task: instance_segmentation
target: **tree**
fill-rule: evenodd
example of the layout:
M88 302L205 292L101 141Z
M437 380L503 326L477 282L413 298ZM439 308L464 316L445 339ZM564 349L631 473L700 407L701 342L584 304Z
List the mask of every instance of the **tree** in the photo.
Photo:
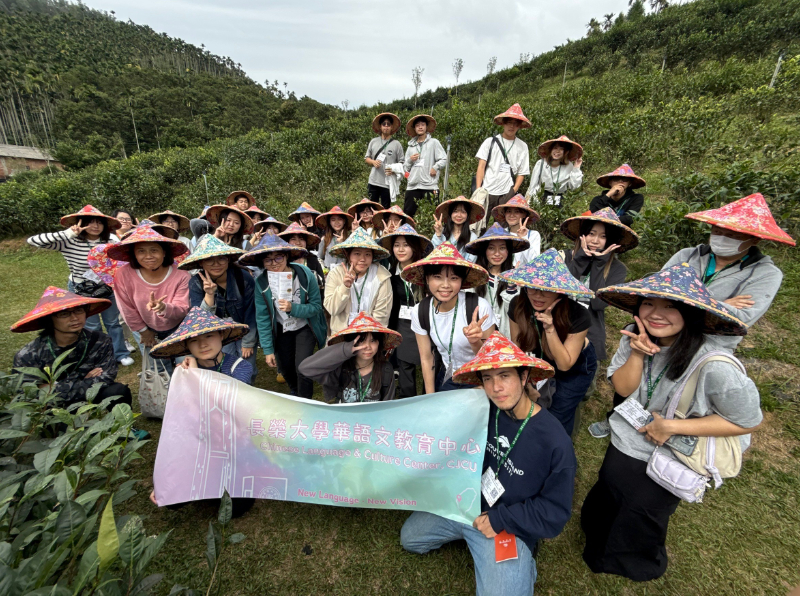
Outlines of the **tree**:
M424 68L418 66L412 69L412 82L415 88L415 108L416 110L418 92L421 85L422 77L423 71L424 73Z
M668 0L649 0L650 7L653 12L657 14L662 10L668 6L669 6Z
M463 68L463 59L457 58L454 62L452 66L454 75L456 80L456 96L458 93L458 84L459 78Z
M587 35L590 36L601 33L601 27L599 22L593 17L586 26L588 31L587 30Z
M497 61L497 57L496 56L492 56L489 61L487 65L487 75L490 76L492 75L495 69Z
M350 100L346 99L340 102L345 112L346 110L347 112L349 105L349 101Z
M635 21L640 19L645 16L645 9L644 5L643 0L629 0L629 10L627 14L627 21Z
M602 25L603 31L606 32L610 30L613 25L614 15L613 13L609 13L604 15L604 21Z

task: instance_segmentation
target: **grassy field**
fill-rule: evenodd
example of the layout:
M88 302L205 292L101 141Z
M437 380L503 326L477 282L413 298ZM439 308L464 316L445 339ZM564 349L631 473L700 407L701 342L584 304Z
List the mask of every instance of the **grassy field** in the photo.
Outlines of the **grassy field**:
M800 383L800 315L795 308L800 300L800 265L791 252L768 248L785 274L784 285L773 307L746 339L741 353L761 391L765 415L764 427L753 436L753 448L747 453L742 475L709 494L703 505L681 505L671 522L667 545L671 563L665 576L651 583L635 583L613 576L592 574L580 559L584 538L578 523L581 504L596 477L608 441L592 439L583 427L576 440L578 471L572 518L559 538L545 541L539 555L537 594L649 595L744 595L783 594L800 582ZM299 503L259 501L247 515L233 522L232 530L244 533L247 540L230 548L221 560L218 594L459 594L474 595L473 563L464 543L454 543L423 557L405 553L399 545L399 532L408 512L325 507ZM146 447L133 475L140 480L138 494L116 512L141 515L149 535L171 529L171 537L151 568L166 575L157 592L166 593L175 582L204 591L210 581L205 558L207 522L215 517L215 508L202 502L175 510L158 509L148 501L160 422L140 418L137 426L152 432L154 441ZM0 286L5 301L0 306L0 330L6 332L12 323L32 308L47 284L65 286L67 271L63 258L55 252L33 251L21 240L0 242ZM611 404L611 390L605 382L583 410L583 425L601 417ZM9 369L14 354L33 334L0 335L0 371ZM610 345L617 343L617 329L627 323L627 315L610 308L607 317ZM287 386L276 384L273 373L261 368L257 386L286 392ZM643 258L631 258L630 275L639 276L658 267ZM119 378L136 390L140 360L134 366L121 369Z

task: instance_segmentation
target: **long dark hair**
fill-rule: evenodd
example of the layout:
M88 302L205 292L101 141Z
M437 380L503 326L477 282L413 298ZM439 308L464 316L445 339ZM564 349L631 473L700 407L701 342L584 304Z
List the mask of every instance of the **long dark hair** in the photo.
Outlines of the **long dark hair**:
M666 358L670 366L666 374L667 378L673 381L679 380L691 364L705 340L704 330L705 326L705 312L701 309L691 306L679 301L675 301L674 305L684 319L684 327L679 333L666 354ZM632 331L636 334L640 333L638 326L634 321ZM640 298L635 314L638 316L641 304L644 298ZM658 339L648 333L648 334L658 345Z
M90 216L80 216L78 219L78 225L81 227L86 227L92 220L97 219L103 223L103 229L99 237L99 241L102 243L108 243L110 235L109 222L107 219L100 217ZM87 238L85 230L78 235L78 239L85 241Z
M372 340L378 342L378 350L373 359L373 363L372 378L369 390L370 394L379 393L382 385L383 372L384 366L388 359L384 350L385 335L380 332L367 332L372 336ZM344 380L349 382L358 370L356 363L356 357L354 356L342 364ZM367 334L364 333L360 334L350 334L344 337L345 342L353 342L357 337L361 336L363 341Z
M340 214L335 214L333 215L327 215L325 221L324 236L325 250L327 253L331 245L331 242L335 233L333 228L331 224L331 218L334 216L341 216L345 222L341 231L346 234L348 223L347 218ZM324 255L319 259L324 261ZM347 237L345 234L345 238Z
M161 246L164 252L164 258L162 264L163 267L169 267L174 263L172 245L162 242L155 242ZM141 268L141 266L138 262L135 255L135 248L136 244L134 244L130 251L130 259L129 263L132 268L137 270Z
M223 221L232 213L236 214L240 219L240 228L236 233L232 235L228 245L238 249L243 249L244 235L243 230L245 226L244 218L242 216L239 212L229 209L225 209L220 212L219 221L219 226L221 226Z
M411 236L395 236L390 251L390 255L389 262L390 266L389 270L393 277L397 270L399 262L395 256L393 250L393 245L397 238L403 237L412 249L412 255L411 262L413 263L423 258L424 250L422 246L422 239ZM417 301L427 295L427 285L417 286L412 284L415 300Z
M511 241L505 240L508 253L506 260L501 264L501 273L513 268L513 251ZM498 307L502 309L503 301L500 294L507 289L508 285L506 281L500 280L495 282L494 293L498 303ZM477 256L476 264L489 271L490 267L486 254L489 245L487 242ZM488 284L484 284L475 288L475 292L481 297L485 297Z
M515 308L513 319L519 329L519 340L514 340L521 349L526 352L532 352L537 349L541 349L543 355L547 348L546 339L540 339L539 330L535 321L534 310L525 288L521 292ZM563 343L569 334L571 324L570 315L569 298L562 294L558 294L561 300L552 310L553 323L560 341Z
M455 202L448 207L448 218L444 224L443 235L445 240L449 241L453 231L452 214L459 206L463 207L468 216L466 221L461 227L460 234L456 241L455 245L459 252L462 252L465 245L470 242L470 238L471 234L469 224L470 206L463 202Z

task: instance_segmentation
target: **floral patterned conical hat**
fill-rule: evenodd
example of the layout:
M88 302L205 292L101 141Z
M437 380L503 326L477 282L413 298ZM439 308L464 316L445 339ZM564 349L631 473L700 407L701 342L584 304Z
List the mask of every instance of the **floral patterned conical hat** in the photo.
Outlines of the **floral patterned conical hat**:
M488 272L478 265L464 259L455 246L449 242L444 242L436 247L428 256L404 268L401 275L404 280L417 285L425 285L424 266L429 265L447 265L455 267L463 267L468 270L466 278L462 283L461 289L468 289L486 284L489 278Z
M601 187L610 189L611 185L610 180L614 178L625 178L631 181L630 189L635 189L643 187L647 184L644 179L636 175L631 167L627 164L623 164L614 171L600 176L596 181Z
M335 258L346 259L346 250L357 248L367 249L373 251L373 262L383 259L389 258L389 253L386 249L379 245L363 227L358 227L345 241L336 245L330 249L329 254Z
M687 214L685 218L696 220L718 226L722 228L751 235L760 238L795 246L795 241L778 226L762 194L756 193L718 208L700 212Z
M500 279L523 287L565 294L573 298L593 298L595 293L585 286L570 273L558 251L552 248L532 259L529 263L499 274Z
M203 260L214 257L223 256L231 257L235 259L240 257L245 253L244 250L230 246L218 238L211 234L206 234L201 237L192 253L182 261L178 268L185 270L201 269Z
M535 382L550 378L555 374L554 368L547 362L541 359L529 356L507 338L495 330L486 340L476 356L454 372L453 379L454 383L480 385L480 371L505 368L526 367L531 369L528 382Z
M183 356L191 353L186 345L188 341L210 332L217 331L222 332L222 342L223 346L241 339L250 330L248 325L234 322L230 319L222 319L196 305L191 308L176 331L151 349L151 356L162 358Z
M148 219L160 225L164 217L173 217L178 223L178 231L184 231L189 229L190 225L190 220L186 217L170 210L166 210L159 213L154 214L148 217Z
M383 230L384 226L383 220L388 219L391 215L395 215L403 219L403 224L409 224L416 229L417 224L415 220L404 212L399 205L392 205L389 209L376 211L373 215L372 224L376 230Z
M355 217L347 212L343 211L339 206L335 206L329 211L318 215L315 220L315 225L319 228L323 230L327 227L329 218L333 216L340 216L346 219L345 228L350 227Z
M747 333L747 326L728 311L724 304L714 299L706 287L700 280L695 270L686 263L682 263L638 280L604 288L597 292L598 297L606 303L631 313L635 313L642 298L663 298L679 302L702 309L706 314L704 333L718 335L742 336Z
M275 252L284 252L289 254L288 262L307 256L308 252L306 249L296 246L291 245L278 236L271 234L266 234L255 247L244 254L237 264L248 267L253 266L261 268L263 264L263 255Z
M88 317L102 312L111 305L110 299L89 298L52 286L48 286L43 293L35 308L10 327L11 332L18 333L30 332L42 329L46 326L48 317L62 311L82 306L86 308Z
M289 220L295 221L299 221L300 215L305 214L310 214L315 217L321 214L318 210L314 209L308 202L302 202L298 208L293 212L288 215Z
M283 231L277 235L288 242L291 237L295 235L299 235L305 237L307 247L312 248L316 246L320 241L320 236L308 231L307 228L299 224L299 222L293 222Z
M540 215L534 210L530 206L528 202L522 194L517 194L505 203L497 206L493 209L491 214L496 222L503 224L505 223L505 218L504 213L506 208L516 208L528 214L528 226L540 220Z
M493 122L497 125L502 125L502 119L507 117L515 119L521 122L521 129L526 129L531 127L531 121L525 116L519 103L515 103L508 109L504 112L499 114L494 117Z
M60 220L61 225L65 227L69 227L78 223L81 217L91 217L103 219L107 221L109 229L113 231L121 228L121 224L116 218L106 215L96 208L89 204L87 204L78 212L63 216Z
M465 245L465 252L478 256L488 245L491 241L511 241L512 253L517 253L529 249L530 243L527 238L522 238L508 231L498 223L495 223L486 230L482 236Z
M550 150L554 144L559 143L569 145L570 148L567 152L567 157L569 161L574 161L581 157L583 153L583 149L581 145L567 137L566 135L562 135L557 138L548 140L542 143L538 148L537 153L541 158L548 159L550 154Z
M188 255L189 250L182 242L163 236L147 225L139 225L124 240L118 243L109 245L106 252L108 257L114 260L130 262L133 254L133 248L136 243L153 242L169 245L172 251L172 258L175 260L185 254Z
M402 335L398 332L384 326L379 322L362 311L357 314L345 329L341 330L329 338L328 343L329 346L346 341L345 337L351 334L378 333L385 334L382 351L389 351L399 346L402 341Z

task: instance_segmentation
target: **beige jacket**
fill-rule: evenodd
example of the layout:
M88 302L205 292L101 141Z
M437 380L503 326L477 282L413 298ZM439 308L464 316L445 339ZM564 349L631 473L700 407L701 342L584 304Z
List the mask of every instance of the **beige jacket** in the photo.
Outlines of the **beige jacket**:
M330 324L331 336L347 327L351 303L350 289L343 284L343 280L345 269L345 262L331 269L326 279L324 301L324 307L331 315ZM377 264L377 274L378 288L370 304L367 314L378 321L387 327L393 301L390 272L383 266Z

